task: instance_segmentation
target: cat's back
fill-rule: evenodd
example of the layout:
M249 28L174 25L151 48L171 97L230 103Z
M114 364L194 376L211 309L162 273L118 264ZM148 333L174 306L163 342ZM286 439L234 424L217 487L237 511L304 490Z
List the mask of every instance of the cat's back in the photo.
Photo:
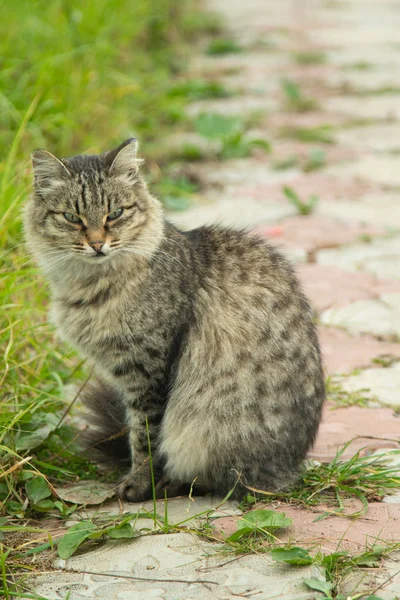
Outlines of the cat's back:
M193 248L203 276L209 281L214 277L219 279L221 285L242 286L251 285L271 288L271 291L277 291L281 287L282 291L298 286L298 282L291 265L282 253L262 238L247 231L214 226L206 226L187 232L186 235L189 239Z

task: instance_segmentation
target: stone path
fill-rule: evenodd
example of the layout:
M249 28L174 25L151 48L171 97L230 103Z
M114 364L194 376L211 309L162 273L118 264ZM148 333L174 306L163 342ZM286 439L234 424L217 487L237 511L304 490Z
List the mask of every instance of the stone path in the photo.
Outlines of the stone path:
M362 448L364 454L400 448L400 345L400 88L399 49L400 9L396 0L246 0L208 0L209 9L220 11L232 36L245 51L221 56L199 55L192 65L193 76L219 81L234 92L230 98L197 102L188 109L191 115L210 113L253 118L254 136L270 140L272 151L269 155L260 149L247 157L218 162L210 160L190 166L203 188L193 208L172 218L185 228L215 222L249 227L279 246L297 265L299 276L315 308L327 375L342 392L365 398L364 406L336 407L334 394L330 398L312 458L331 460L339 447L355 437L345 457ZM277 566L268 555L248 555L233 561L217 552L221 548L189 532L162 536L146 536L130 541L112 541L98 549L57 564L68 572L45 575L35 583L38 592L50 598L88 599L250 598L294 600L325 597L305 587L304 578L314 577L324 582L324 574L314 566L295 568ZM338 517L315 522L316 513L292 507L281 507L293 520L288 539L332 551L339 547L357 552L376 541L400 541L400 495L370 505L368 513L356 521ZM376 596L388 600L400 597L399 555L394 555L377 568L351 574L342 581L340 590L347 598L366 597L379 587ZM220 540L236 529L235 505L227 504L211 521ZM319 199L312 214L302 217L282 192L287 185L304 201L314 193ZM290 80L305 101L289 104L282 85L282 79ZM169 501L177 521L187 518L187 499ZM195 500L192 514L214 506L213 501ZM124 505L113 510L135 512L140 507Z

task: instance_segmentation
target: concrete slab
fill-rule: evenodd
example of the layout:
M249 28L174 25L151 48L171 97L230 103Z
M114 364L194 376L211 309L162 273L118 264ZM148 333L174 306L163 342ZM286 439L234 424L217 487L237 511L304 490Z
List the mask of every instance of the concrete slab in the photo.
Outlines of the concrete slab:
M69 600L83 600L89 598L97 598L107 600L139 600L150 598L157 600L195 599L220 600L242 596L252 600L279 598L283 600L312 600L319 597L302 583L305 578L315 577L324 582L325 578L317 567L311 566L290 568L274 563L267 554L243 556L234 560L221 553L222 545L203 541L199 538L185 533L143 537L126 543L120 540L109 542L97 550L64 561L58 560L56 567L67 570L67 573L56 573L35 579L36 592L51 600L59 600L69 594Z

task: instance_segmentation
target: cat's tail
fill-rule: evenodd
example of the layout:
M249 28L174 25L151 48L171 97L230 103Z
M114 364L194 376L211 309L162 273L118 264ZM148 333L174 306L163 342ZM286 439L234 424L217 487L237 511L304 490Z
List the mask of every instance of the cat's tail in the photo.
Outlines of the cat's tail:
M116 468L130 465L130 454L128 434L128 429L125 419L125 411L121 396L116 390L101 380L97 380L86 385L80 394L80 398L86 410L85 418L88 423L87 428L80 434L80 443L88 457L104 467L111 468Z

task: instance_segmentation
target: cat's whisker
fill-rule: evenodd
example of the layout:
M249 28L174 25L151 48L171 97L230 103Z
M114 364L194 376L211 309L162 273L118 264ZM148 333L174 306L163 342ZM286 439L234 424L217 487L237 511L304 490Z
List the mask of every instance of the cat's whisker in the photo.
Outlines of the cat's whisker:
M147 258L151 260L156 260L162 264L167 268L170 266L169 262L164 258L160 255L150 251L146 251L146 248L140 248L130 249L126 248L125 250L128 252L142 256ZM171 260L175 257L170 257L169 255L165 255Z
M169 261L175 261L180 267L184 268L183 263L176 257L171 255L164 251L159 248L155 249L150 249L148 245L144 244L143 246L140 242L131 247L129 245L127 248L141 249L148 250L149 252L155 260L160 260L161 256L165 257Z

